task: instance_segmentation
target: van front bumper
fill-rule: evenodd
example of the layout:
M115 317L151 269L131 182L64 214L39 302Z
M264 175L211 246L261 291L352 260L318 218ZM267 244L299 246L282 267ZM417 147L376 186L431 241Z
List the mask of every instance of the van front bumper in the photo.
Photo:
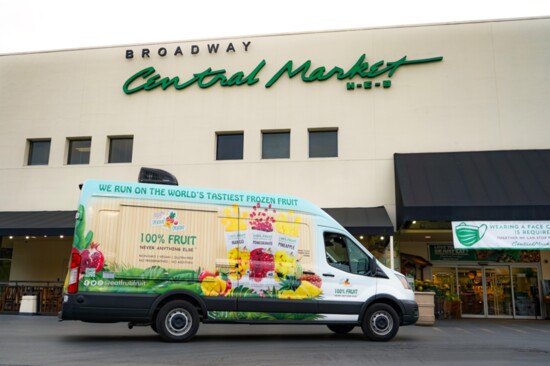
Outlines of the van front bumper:
M402 300L401 305L403 312L401 325L410 325L414 324L418 321L419 315L418 305L416 301L412 300Z

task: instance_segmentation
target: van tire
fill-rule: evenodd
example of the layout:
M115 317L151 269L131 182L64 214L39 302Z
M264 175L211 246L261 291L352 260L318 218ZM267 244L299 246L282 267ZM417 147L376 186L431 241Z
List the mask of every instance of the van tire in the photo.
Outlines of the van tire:
M187 301L179 300L174 301L170 301L161 308L156 318L156 326L158 333L163 340L169 342L185 342L191 339L196 333L199 327L199 317L197 309Z
M355 324L328 324L327 327L333 332L337 334L342 335L347 334L355 328Z
M388 341L395 337L399 329L399 317L395 310L390 305L382 303L377 303L368 308L363 319L362 326L363 333L369 340L376 341Z

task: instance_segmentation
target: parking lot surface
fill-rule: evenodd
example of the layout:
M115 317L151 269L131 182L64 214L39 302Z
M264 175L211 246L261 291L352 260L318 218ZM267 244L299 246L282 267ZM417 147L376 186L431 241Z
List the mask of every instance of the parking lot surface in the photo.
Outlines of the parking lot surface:
M403 326L394 340L384 343L371 342L366 340L359 328L344 336L333 335L325 326L269 325L226 325L202 324L197 335L190 343L176 344L165 343L148 327L137 327L131 330L124 323L110 324L91 324L79 322L59 322L56 317L38 316L0 315L0 365L225 365L445 365L548 365L550 361L550 320L483 320L479 319L439 321L433 326Z

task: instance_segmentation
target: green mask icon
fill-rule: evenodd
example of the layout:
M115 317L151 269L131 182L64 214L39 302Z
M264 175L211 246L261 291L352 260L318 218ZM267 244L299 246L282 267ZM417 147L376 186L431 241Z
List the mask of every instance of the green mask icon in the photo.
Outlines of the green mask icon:
M485 234L487 230L487 225L483 224L479 226L472 225L468 225L463 222L455 228L456 235L458 239L461 244L468 247L472 246L481 240Z

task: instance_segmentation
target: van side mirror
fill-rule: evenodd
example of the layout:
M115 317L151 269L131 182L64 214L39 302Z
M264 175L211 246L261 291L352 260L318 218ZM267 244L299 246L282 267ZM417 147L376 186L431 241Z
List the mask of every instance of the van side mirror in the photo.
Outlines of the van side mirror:
M372 257L370 260L369 265L369 270L368 274L371 276L375 276L378 266L377 268L376 258Z
M378 268L376 262L376 260L373 256L373 258L366 259L368 258L362 258L358 260L357 265L357 274L371 276L375 276L376 273Z

